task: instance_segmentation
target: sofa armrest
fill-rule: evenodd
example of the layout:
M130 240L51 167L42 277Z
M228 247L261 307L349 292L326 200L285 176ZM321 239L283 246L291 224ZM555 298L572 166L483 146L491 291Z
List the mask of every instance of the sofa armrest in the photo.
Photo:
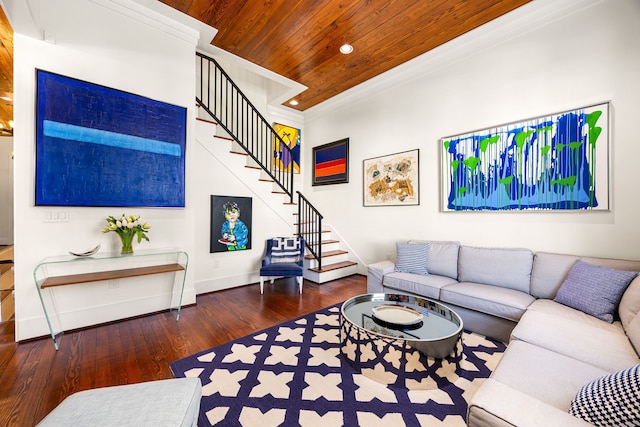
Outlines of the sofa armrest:
M498 381L488 378L471 398L467 416L467 426L472 427L503 426L534 427L544 426L549 427L586 427L592 425L566 412L510 387Z
M394 271L395 265L394 260L386 260L382 261L368 265L367 282L367 293L383 293L383 281L384 275L388 274Z

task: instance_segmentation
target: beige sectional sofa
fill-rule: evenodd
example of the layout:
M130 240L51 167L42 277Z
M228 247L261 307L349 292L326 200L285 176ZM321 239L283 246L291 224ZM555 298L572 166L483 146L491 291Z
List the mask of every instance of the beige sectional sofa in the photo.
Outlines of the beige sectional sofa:
M368 268L368 292L406 293L439 300L455 310L462 318L466 329L508 342L507 350L496 369L471 398L467 422L469 426L556 426L591 425L587 420L597 425L640 425L640 393L638 375L640 368L640 278L626 272L640 272L640 261L597 258L539 252L535 253L527 249L480 248L461 245L457 242L412 241L398 246L399 257L411 244L426 248L426 274L415 274L401 258L371 264ZM606 288L619 279L631 284L620 283L622 297ZM614 307L613 321L600 311L608 304ZM610 419L610 411L620 413L624 423ZM610 394L603 400L598 394L604 384ZM625 390L616 389L623 380ZM414 255L409 264L421 258ZM599 301L598 294L605 296L604 301ZM609 405L601 413L601 405ZM591 387L594 380L600 387Z

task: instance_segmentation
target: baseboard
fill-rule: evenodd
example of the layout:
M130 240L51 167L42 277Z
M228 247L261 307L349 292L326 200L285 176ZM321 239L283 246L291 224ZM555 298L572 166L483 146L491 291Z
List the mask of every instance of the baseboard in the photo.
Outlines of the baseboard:
M59 313L59 322L64 330L68 331L85 328L148 314L169 310L170 306L177 306L177 295L172 299L172 292L166 292L142 298L128 300L110 304L89 306L76 310ZM20 320L16 326L16 341L20 342L37 338L50 337L50 332L44 314L40 316ZM182 307L196 303L196 294L194 289L185 289L182 299ZM54 318L54 314L50 312L50 318L56 332L58 323Z

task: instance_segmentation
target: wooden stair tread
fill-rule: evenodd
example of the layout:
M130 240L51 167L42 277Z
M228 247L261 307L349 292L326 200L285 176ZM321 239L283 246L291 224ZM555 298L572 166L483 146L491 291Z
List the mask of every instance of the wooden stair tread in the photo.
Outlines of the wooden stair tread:
M315 234L318 232L316 231L312 231L310 232L294 233L294 235L306 235ZM320 232L323 233L328 233L331 231L329 230L324 230Z
M201 118L197 117L196 120L212 124L217 125L218 125L218 122L211 120L203 118Z
M348 252L349 251L339 250L334 250L332 251L323 252L322 254L322 258L340 255L347 254ZM307 259L315 259L315 257L311 254L309 254L304 257Z
M344 261L339 263L331 264L323 266L322 269L312 268L309 269L309 271L312 271L317 273L321 273L335 270L350 267L358 264L355 262L348 261Z
M248 156L248 153L244 152L231 150L230 152L231 154L235 154L244 156Z

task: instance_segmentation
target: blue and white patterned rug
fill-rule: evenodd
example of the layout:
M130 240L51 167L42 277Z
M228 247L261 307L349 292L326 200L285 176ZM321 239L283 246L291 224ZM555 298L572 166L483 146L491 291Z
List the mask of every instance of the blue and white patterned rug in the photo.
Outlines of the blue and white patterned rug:
M463 356L458 375L452 383L450 376L435 379L440 388L432 390L411 390L383 385L364 376L354 369L340 352L339 316L341 303L171 363L171 369L176 377L200 377L203 385L199 426L256 426L260 427L283 426L395 426L464 426L469 397L496 366L505 349L503 344L472 333L463 333Z

